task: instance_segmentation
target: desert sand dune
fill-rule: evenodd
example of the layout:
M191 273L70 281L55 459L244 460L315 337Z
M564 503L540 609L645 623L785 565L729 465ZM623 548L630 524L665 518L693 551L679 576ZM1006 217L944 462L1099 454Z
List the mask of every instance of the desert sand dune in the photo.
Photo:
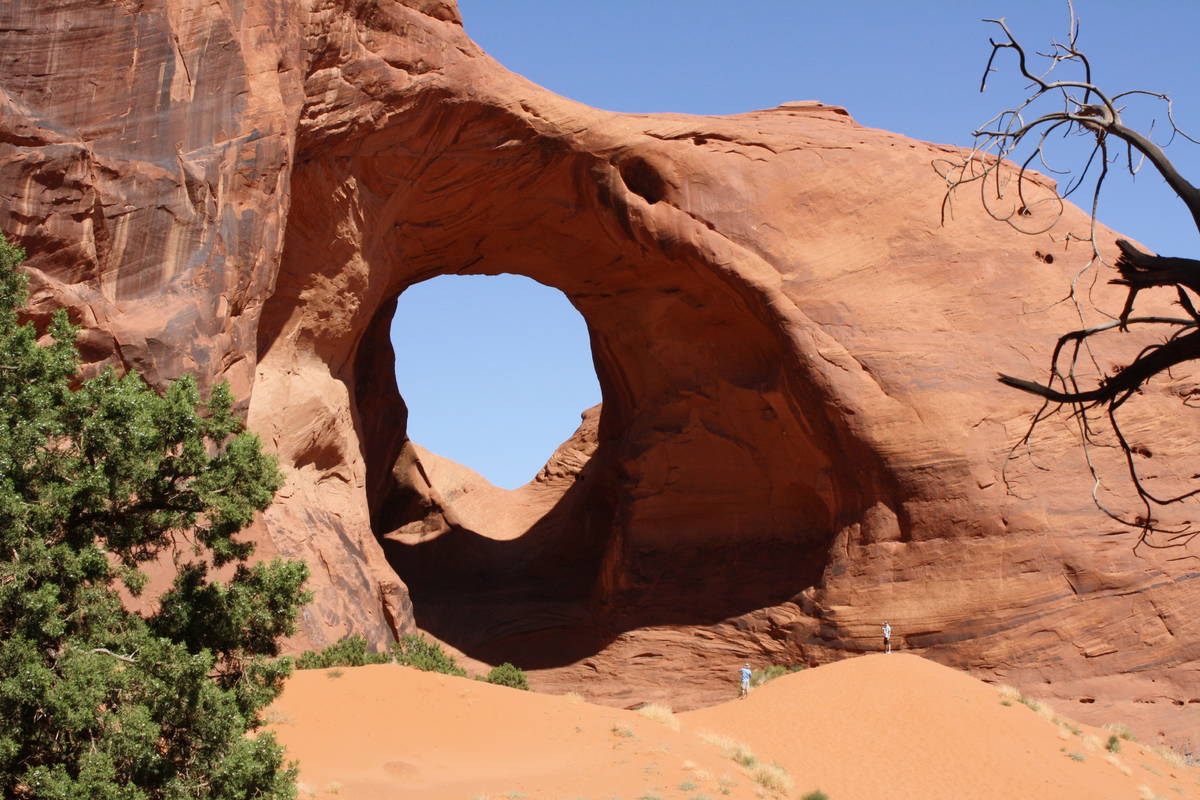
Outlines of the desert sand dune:
M1049 800L1135 800L1200 797L1200 770L1179 765L1135 742L1120 740L1117 753L1107 751L1108 731L1056 721L964 673L911 655L870 655L782 677L755 690L749 698L659 720L642 713L590 705L572 697L542 695L390 665L298 672L269 712L271 727L301 766L301 798L448 800L573 800L801 797L820 789L832 800L1042 798Z

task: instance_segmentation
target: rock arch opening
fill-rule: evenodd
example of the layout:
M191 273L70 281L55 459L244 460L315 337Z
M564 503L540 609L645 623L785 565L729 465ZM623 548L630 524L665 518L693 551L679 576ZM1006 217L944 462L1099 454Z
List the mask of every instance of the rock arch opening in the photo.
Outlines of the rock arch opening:
M442 466L480 489L487 489L463 470L472 470L496 488L514 490L532 480L558 446L568 439L580 423L581 412L601 402L586 323L561 292L523 276L507 274L495 276L441 276L410 286L399 296L390 334L396 357L395 376L408 410L408 437L424 450L456 463Z
M604 403L585 412L579 428L557 449L533 481L513 492L480 485L453 465L413 443L405 419L387 416L386 407L406 408L398 387L370 388L363 382L392 356L386 329L395 312L395 299L381 306L361 339L355 359L357 419L367 468L372 527L392 568L409 589L416 625L482 661L542 669L568 667L596 655L628 632L649 627L703 627L786 602L821 579L841 497L834 488L834 445L815 442L821 432L812 408L771 353L778 345L741 298L718 279L685 269L666 277L667 259L648 268L632 262L615 273L628 283L599 288L576 274L582 255L572 250L567 271L531 270L538 279L565 292L587 321ZM648 273L668 286L638 286ZM474 269L489 275L496 267L480 261Z
M755 257L680 208L711 184L680 179L650 148L628 153L615 146L585 151L531 136L525 122L466 103L441 106L429 117L418 105L387 128L327 145L297 159L279 278L262 312L252 418L273 442L289 475L287 518L268 518L276 541L308 542L335 530L348 551L361 553L375 574L324 563L315 581L323 624L344 631L361 611L340 598L363 597L377 584L392 633L416 624L480 660L550 668L581 662L628 632L658 626L707 627L784 603L822 582L833 537L894 491L880 480L876 457L829 404L824 364L798 361L786 301L777 289L725 268L731 260ZM434 478L439 466L409 440L407 407L394 379L390 329L398 297L409 287L440 275L495 275L517 273L561 291L586 321L603 402L551 458L543 475L518 492L442 490ZM427 126L456 133L426 147Z

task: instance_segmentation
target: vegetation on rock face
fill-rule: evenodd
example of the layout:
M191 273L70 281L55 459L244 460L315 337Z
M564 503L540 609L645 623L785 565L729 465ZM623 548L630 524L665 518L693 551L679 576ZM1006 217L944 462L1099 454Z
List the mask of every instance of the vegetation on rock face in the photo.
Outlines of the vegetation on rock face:
M272 499L282 476L255 436L243 431L227 387L218 385L204 402L193 379L184 377L157 394L135 375L117 376L113 369L81 382L74 328L62 310L54 314L39 344L39 330L18 318L26 297L26 277L16 270L24 254L0 237L0 795L10 798L137 800L157 798L294 798L295 770L283 763L281 749L270 734L246 735L260 726L262 709L276 697L291 665L277 658L279 637L292 634L308 568L301 562L246 563L253 546L234 538ZM147 583L140 565L173 550L179 576L146 616L124 608L117 588L138 597ZM228 579L214 580L209 569L221 567Z

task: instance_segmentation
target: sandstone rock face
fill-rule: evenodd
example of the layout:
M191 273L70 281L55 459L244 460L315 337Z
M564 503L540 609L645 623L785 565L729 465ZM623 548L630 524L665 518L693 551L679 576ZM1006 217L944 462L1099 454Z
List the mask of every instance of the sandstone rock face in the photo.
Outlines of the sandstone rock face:
M307 558L318 597L304 619L306 641L322 643L354 630L379 643L419 625L475 658L521 662L547 690L572 688L614 704L666 698L680 708L727 696L738 661L823 662L879 647L879 623L889 618L900 646L1071 702L1070 714L1100 722L1123 717L1183 741L1200 695L1196 573L1190 561L1142 549L1091 506L1089 477L1068 421L1042 428L1035 461L1007 458L1034 404L993 381L996 371L1037 376L1054 337L1080 322L1073 304L1059 302L1087 254L1066 235L1086 231L1087 218L1071 206L1046 233L1029 236L997 223L966 195L941 225L942 182L932 165L954 151L857 125L844 110L808 101L729 117L612 114L568 101L504 70L465 36L454 3L429 0L254 0L217 4L186 0L14 0L0 7L0 228L30 251L36 316L66 304L83 327L88 361L116 360L158 384L184 371L231 383L289 480L254 532L263 552ZM530 486L507 493L410 443L387 330L398 294L434 275L520 273L563 291L588 322L603 400ZM1175 442L1153 465L1163 478L1191 476L1200 455L1168 393L1150 394L1130 414L1129 431Z

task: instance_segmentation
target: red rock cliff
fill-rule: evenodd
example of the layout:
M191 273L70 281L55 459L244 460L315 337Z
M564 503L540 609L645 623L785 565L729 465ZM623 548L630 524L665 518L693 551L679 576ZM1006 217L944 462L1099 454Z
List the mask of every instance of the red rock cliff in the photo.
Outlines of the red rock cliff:
M464 34L453 2L241 0L15 0L0 7L0 228L30 251L37 315L64 304L82 324L88 361L116 360L159 383L186 371L230 383L289 475L287 485L254 532L263 552L308 558L318 596L304 620L307 637L319 643L356 630L381 643L418 623L480 658L526 660L546 686L581 683L610 703L672 696L678 706L719 697L735 659L823 661L878 647L879 622L890 618L902 646L1076 700L1079 715L1130 717L1175 734L1191 725L1187 703L1200 696L1196 574L1190 562L1134 553L1090 503L1090 482L1067 424L1038 440L1040 471L1028 461L1005 462L1032 409L1029 399L995 383L994 373L1035 374L1050 341L1079 320L1061 298L1080 261L1064 236L1088 221L1071 207L1048 233L1029 237L997 224L964 198L950 223L939 222L944 186L931 165L949 149L858 126L842 109L804 102L727 117L612 114L567 101L503 69ZM408 443L387 331L397 294L439 274L520 273L562 290L587 320L604 401L532 484L503 493ZM1168 400L1151 396L1132 428L1172 436ZM1200 452L1188 443L1160 464L1162 472L1192 472Z

